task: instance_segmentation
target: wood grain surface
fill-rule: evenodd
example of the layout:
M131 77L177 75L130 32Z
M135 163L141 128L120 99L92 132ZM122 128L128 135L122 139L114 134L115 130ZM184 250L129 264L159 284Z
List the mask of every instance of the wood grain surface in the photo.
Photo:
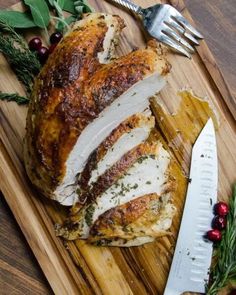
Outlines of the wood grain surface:
M34 294L48 294L52 292L49 286L45 280L22 235L18 227L5 202L1 198L0 215L1 219L0 238L0 284L3 294L19 294L23 293ZM215 1L211 0L206 3L206 1L200 1L190 0L185 2L197 20L198 26L204 34L211 47L211 50L217 55L217 61L220 65L223 72L233 98L235 100L235 86L234 82L236 65L235 58L235 13L236 8L235 1ZM232 124L232 118L226 114L230 113L227 106L219 100L223 100L216 88L212 82L212 92L214 96L219 96L218 102L223 112L223 116L230 117L229 120ZM131 281L135 282L140 294L144 293L146 289L139 284L132 273L128 275L131 267L127 266L125 270ZM118 250L112 250L111 252L116 261L125 264L124 258ZM95 262L84 262L83 257L77 257L77 261L80 261L83 271ZM110 287L105 282L100 286L90 282L90 287L98 290L101 288L105 290ZM228 182L227 188L220 191L220 196L222 197L230 193L230 182ZM1 7L5 7L14 3L16 1L0 1ZM2 151L6 160L8 156L3 146ZM78 255L75 246L71 246L72 252ZM82 256L90 255L85 248ZM227 149L222 151L223 159L226 155ZM132 254L127 251L126 255L131 259ZM155 290L155 286L149 288L150 293ZM226 175L221 182L227 181L227 170ZM205 70L200 74L208 77ZM195 58L195 62L198 62L198 58ZM178 5L182 4L178 0ZM208 83L213 81L208 80ZM123 267L119 264L118 267ZM88 294L91 291L87 290ZM29 243L29 236L27 238Z

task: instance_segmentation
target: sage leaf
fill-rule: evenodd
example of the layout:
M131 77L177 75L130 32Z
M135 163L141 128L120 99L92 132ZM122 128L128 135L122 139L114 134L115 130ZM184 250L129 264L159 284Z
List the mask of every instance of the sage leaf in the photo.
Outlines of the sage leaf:
M38 27L46 29L50 21L50 14L48 6L45 0L24 0L24 3L28 6L29 6L33 19L35 23Z
M65 26L65 22L68 26L69 25L77 20L78 19L74 16L72 15L64 19L64 22L60 21L57 22L56 26L56 30L62 32L64 32Z
M54 0L47 0L48 3L52 6L53 6Z
M56 1L57 3L61 8L62 10L64 6L64 3L68 0L64 1L66 0L58 0Z
M87 1L85 0L79 0L74 2L75 7L75 11L76 10L78 14L91 12L93 11L91 7L89 6Z
M0 20L6 23L10 26L14 28L31 28L36 26L30 14L26 12L10 11L4 10L0 10Z
M57 15L63 19L64 19L62 7L60 4L64 5L62 4L64 4L62 1L58 1L54 0L53 2L53 6L55 9L57 13Z
M84 12L83 10L84 13L93 12L94 10L89 4L87 0L83 0L81 1L85 4L83 5L84 7Z
M74 4L74 0L67 0L64 2L63 9L63 10L70 13L74 15L75 14L76 14L75 6Z

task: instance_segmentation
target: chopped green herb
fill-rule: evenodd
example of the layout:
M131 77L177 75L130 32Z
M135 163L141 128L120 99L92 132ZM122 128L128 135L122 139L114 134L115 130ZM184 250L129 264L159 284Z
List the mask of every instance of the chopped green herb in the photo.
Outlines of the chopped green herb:
M93 214L95 210L95 206L93 205L91 205L87 208L85 216L85 220L88 226L90 226L92 224Z

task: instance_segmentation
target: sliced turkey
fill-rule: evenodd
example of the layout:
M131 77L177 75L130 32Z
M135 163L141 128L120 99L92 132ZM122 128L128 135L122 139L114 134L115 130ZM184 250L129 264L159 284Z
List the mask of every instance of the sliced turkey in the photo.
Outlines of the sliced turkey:
M120 246L127 247L140 245L145 243L152 242L155 238L170 234L167 231L171 225L173 216L175 212L175 207L169 202L169 193L164 193L161 198L155 198L152 193L150 200L150 195L143 196L126 204L107 211L96 221L90 231L89 241L98 245ZM127 209L129 213L125 213ZM132 219L131 215L134 215Z
M148 108L144 113L138 113L130 117L123 122L116 128L110 134L98 147L90 156L88 161L83 171L80 176L78 185L75 192L80 196L78 204L84 205L84 201L82 196L83 192L90 190L92 186L103 173L107 170L113 166L124 154L131 150L136 146L145 141L149 136L152 129L154 128L155 120Z
M27 172L32 182L47 196L58 201L64 205L72 205L76 197L75 192L78 174L82 172L89 156L108 135L122 122L130 116L146 109L149 105L149 98L161 89L165 83L164 76L169 72L169 65L160 50L152 43L145 49L136 50L105 65L99 63L103 51L103 62L109 41L111 45L114 35L118 34L123 26L123 23L119 17L100 14L91 14L75 26L58 45L36 80L27 118L27 129L24 152ZM113 22L116 28L109 29Z
M126 168L120 172L120 169L115 169L116 173L109 175L109 169L105 174L107 173L106 180L100 186L101 179L98 179L97 186L94 192L91 192L90 199L87 205L76 215L71 217L71 219L62 228L58 229L58 234L63 236L67 239L88 238L90 229L99 217L101 215L105 212L111 209L124 204L142 196L150 194L156 194L160 197L167 190L170 184L168 172L168 168L170 161L170 155L163 147L160 141L155 141L150 143L146 142L137 147L132 151L138 151L135 162L131 162L132 166L128 169ZM117 167L123 168L123 166L116 163ZM126 159L133 159L130 156ZM119 163L123 163L121 159ZM113 176L116 181L113 181Z

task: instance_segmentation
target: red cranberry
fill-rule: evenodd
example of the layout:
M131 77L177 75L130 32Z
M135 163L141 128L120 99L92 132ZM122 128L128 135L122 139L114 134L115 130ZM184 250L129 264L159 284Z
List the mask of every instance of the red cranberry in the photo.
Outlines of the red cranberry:
M39 50L41 48L42 44L42 42L40 38L38 37L34 37L36 38L32 38L29 42L28 45L30 50L35 51Z
M213 242L217 242L221 240L222 236L220 231L217 229L212 229L214 230L209 230L206 235L209 240Z
M59 32L54 32L56 33L51 34L50 39L51 44L53 44L57 43L62 39L63 35Z
M222 216L226 216L228 214L229 210L229 208L227 204L223 202L219 202L214 206L214 210L216 214Z
M47 48L43 46L41 48L40 47L38 51L37 54L38 52L38 57L41 64L44 64L46 61L48 57L49 53L49 52L48 48Z
M215 229L222 230L226 228L227 220L226 222L226 217L224 216L217 216L219 215L215 216L212 222L212 226L214 230Z
M49 54L51 54L53 52L57 45L57 43L53 44L52 43L50 47L49 48Z

